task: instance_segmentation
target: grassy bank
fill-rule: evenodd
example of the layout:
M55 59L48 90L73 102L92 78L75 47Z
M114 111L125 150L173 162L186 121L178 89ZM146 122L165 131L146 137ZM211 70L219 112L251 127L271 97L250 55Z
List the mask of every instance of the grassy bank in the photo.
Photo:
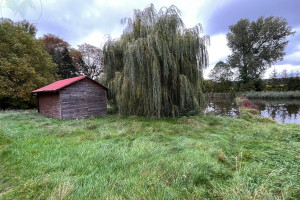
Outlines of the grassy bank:
M242 94L244 96L251 99L300 99L300 91L294 91L280 92L276 92L267 91L263 92L246 92Z
M299 174L300 158L300 125L293 124L261 123L254 119L248 120L212 116L157 119L149 119L138 117L121 117L114 115L109 115L105 117L63 121L47 118L39 115L34 111L9 111L0 113L0 199L200 199L295 199L300 196L299 188L300 182Z

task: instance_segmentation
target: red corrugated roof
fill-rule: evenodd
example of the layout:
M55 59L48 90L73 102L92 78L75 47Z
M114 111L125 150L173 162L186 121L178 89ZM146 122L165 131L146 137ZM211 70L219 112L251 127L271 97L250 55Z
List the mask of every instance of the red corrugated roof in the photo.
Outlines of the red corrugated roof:
M33 91L32 92L32 93L45 92L49 92L56 91L63 88L76 82L80 80L85 78L87 76L85 75L82 76L71 78L66 79L54 82L54 83L48 85Z

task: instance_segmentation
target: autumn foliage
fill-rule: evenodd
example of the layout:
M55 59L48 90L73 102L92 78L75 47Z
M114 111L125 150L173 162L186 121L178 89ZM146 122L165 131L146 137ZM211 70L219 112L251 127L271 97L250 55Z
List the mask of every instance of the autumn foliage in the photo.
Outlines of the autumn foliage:
M243 96L238 97L239 100L237 102L237 106L238 104L239 109L244 108L253 109L258 110L258 106L252 103L250 100Z

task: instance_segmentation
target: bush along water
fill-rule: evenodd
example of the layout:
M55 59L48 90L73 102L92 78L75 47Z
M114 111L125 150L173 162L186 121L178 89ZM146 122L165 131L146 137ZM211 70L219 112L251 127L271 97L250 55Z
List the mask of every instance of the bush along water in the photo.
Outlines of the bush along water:
M274 123L277 122L269 118L260 116L259 107L250 101L250 100L243 96L239 96L235 98L235 102L236 102L239 109L239 118L249 121L256 121L268 123Z
M268 91L260 92L251 91L243 93L243 97L244 96L251 99L257 98L262 99L300 99L300 91L288 91L284 92Z

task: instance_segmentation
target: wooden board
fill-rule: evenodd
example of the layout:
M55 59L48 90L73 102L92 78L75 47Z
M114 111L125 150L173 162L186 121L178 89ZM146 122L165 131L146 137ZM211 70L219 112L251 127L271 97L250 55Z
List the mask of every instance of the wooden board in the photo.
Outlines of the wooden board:
M59 93L51 93L47 94L38 94L39 111L40 113L53 118L61 118L61 109Z
M84 79L80 81L65 88L60 91L60 96L62 119L81 118L89 116L94 116L103 114L107 114L107 101L106 92L105 88L100 86L96 83L88 79Z

